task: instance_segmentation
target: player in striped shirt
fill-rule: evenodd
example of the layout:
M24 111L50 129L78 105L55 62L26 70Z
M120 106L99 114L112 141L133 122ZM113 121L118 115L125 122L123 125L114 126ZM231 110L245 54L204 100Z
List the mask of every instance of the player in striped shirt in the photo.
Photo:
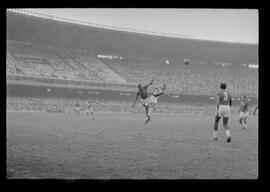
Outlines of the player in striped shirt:
M239 122L241 125L242 129L247 129L247 123L248 111L249 107L248 100L246 96L247 95L243 95L241 98L239 110Z
M87 116L89 111L92 117L92 120L94 120L94 104L96 104L96 102L89 100L87 103L87 110L86 115L87 113Z
M228 122L230 115L230 108L232 104L232 102L231 95L226 91L226 87L227 87L225 83L221 83L220 85L220 89L222 89L217 93L216 100L217 104L217 108L215 118L214 128L213 133L213 138L214 140L218 140L217 134L218 128L218 124L220 119L223 118L223 126L225 130L227 138L227 142L231 142L231 140L230 131L228 126Z

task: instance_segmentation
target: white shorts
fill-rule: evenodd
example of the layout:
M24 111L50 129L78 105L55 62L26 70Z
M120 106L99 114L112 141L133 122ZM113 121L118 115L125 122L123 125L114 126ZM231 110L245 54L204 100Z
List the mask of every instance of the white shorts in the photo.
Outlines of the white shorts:
M92 107L88 108L89 113L90 112L93 112L93 110L94 112L93 107Z
M152 95L151 96L145 99L140 100L142 101L142 105L147 106L150 104L157 103L157 98Z
M230 117L230 106L228 105L220 105L218 110L218 114L216 114L220 117Z
M80 107L75 107L76 112L77 111L80 111Z
M248 111L244 112L240 112L239 114L239 118L245 118L249 115L248 112Z
M150 103L157 103L157 97L154 97L152 94L150 97Z
M150 98L149 97L145 99L141 99L142 105L144 106L148 106L150 102Z

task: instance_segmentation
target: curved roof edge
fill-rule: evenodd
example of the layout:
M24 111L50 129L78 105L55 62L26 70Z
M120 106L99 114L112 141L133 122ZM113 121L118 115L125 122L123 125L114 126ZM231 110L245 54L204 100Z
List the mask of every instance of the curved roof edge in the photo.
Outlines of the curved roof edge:
M51 20L56 21L63 22L69 24L73 24L79 26L94 28L98 29L111 30L115 32L121 32L132 33L135 35L148 35L153 37L168 38L182 39L187 40L194 41L214 43L229 44L250 45L258 45L258 43L233 42L228 41L214 40L202 39L196 38L192 38L191 35L186 35L174 34L168 33L156 32L145 30L135 29L123 27L110 26L101 24L94 23L80 20L76 20L60 17L44 14L23 9L16 9L12 10L10 9L6 11L9 13L25 16L34 17L38 19L53 19Z

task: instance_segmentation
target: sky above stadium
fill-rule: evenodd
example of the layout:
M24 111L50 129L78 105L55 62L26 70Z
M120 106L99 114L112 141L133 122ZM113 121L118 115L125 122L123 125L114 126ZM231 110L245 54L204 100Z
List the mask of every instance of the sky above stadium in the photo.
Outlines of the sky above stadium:
M155 32L159 32L184 35L196 39L214 40L221 41L258 44L258 11L254 9L155 9L133 9L119 8L121 9L113 8L90 8L74 9L68 8L60 9L28 9L40 13L72 19L81 20L111 26L117 26L138 29L150 30Z

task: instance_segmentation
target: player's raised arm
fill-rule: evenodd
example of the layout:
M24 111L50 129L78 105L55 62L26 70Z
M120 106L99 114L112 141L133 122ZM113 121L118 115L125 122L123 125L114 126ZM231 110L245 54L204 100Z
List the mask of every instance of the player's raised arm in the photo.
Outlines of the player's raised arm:
M150 80L152 81L148 84L144 86L144 87L148 88L151 84L152 85L154 80Z
M258 105L257 105L254 110L253 115L255 115L257 110L258 110Z
M136 95L136 97L133 105L132 106L133 108L136 103L139 95L139 92L137 92Z

